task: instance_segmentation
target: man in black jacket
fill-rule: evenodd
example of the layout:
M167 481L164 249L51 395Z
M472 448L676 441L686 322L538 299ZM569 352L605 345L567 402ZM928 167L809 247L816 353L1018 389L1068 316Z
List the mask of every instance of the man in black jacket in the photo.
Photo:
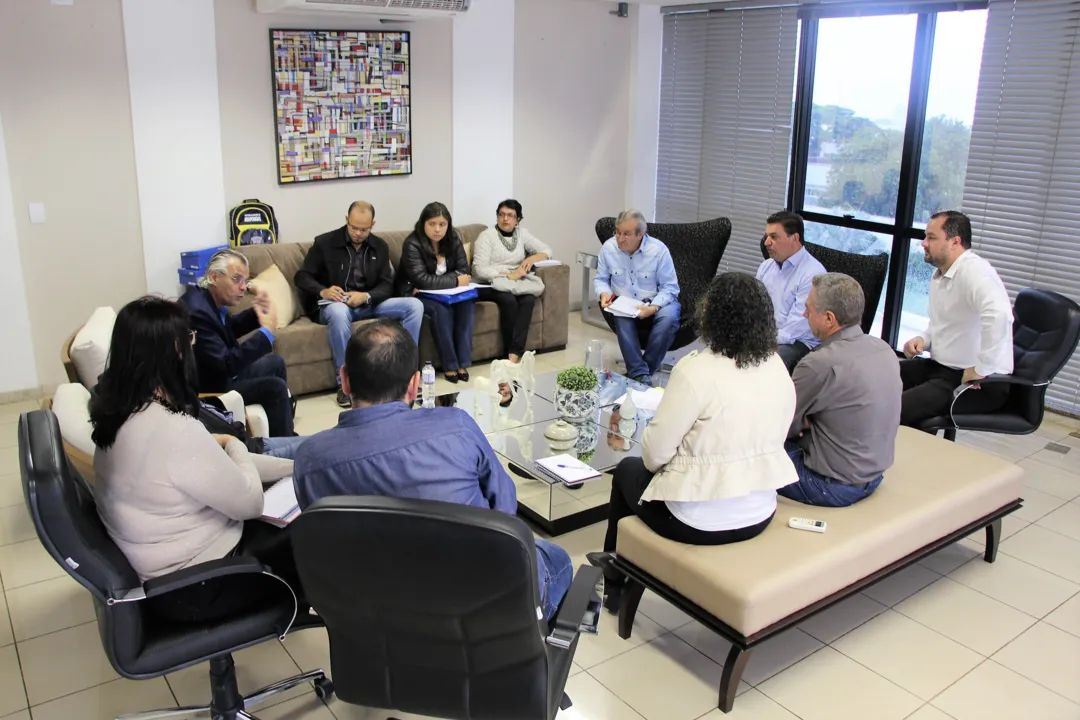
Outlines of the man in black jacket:
M274 331L277 326L276 312L265 293L257 294L254 307L233 315L228 315L227 308L240 302L246 293L249 271L246 257L235 249L218 251L211 259L198 287L189 288L179 300L189 309L191 328L196 332L194 350L198 371L198 388L200 393L222 393L232 390L239 392L246 404L260 404L266 410L271 436L290 438L293 434L292 404L287 384L286 365L282 357L273 353ZM242 344L238 339L250 333Z
M416 298L393 298L394 282L387 243L370 232L375 223L375 212L372 204L357 200L350 205L344 226L316 237L301 267L295 274L294 283L300 291L306 314L314 321L326 325L333 363L336 371L344 365L346 347L351 335L353 322L380 317L390 317L398 320L417 343L423 317L423 305ZM340 372L335 372L339 385L336 402L343 408L351 407L351 400L340 390Z

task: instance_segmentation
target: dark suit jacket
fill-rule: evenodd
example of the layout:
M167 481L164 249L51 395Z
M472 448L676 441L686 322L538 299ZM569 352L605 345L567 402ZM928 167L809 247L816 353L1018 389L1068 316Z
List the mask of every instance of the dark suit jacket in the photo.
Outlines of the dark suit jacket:
M294 283L300 292L305 312L311 319L317 321L319 314L318 300L320 291L335 285L345 290L348 279L351 256L347 244L351 243L346 227L317 236L305 257L302 267L295 273ZM387 243L376 235L369 235L361 250L368 295L373 307L393 296L394 284Z
M232 315L227 315L224 323L208 289L193 287L188 289L179 300L189 308L191 328L198 333L194 348L199 377L199 392L227 392L236 376L258 359L272 352L272 343L263 332L255 333L242 344L237 339L261 327L254 308Z

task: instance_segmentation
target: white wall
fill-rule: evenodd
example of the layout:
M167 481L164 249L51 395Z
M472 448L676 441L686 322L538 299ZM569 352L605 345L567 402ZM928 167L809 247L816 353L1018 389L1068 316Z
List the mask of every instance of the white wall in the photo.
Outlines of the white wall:
M501 200L513 196L514 164L514 108L515 0L483 0L465 13L454 18L453 31L453 197L451 209L455 216L469 222L494 223L496 206Z
M78 1L68 7L39 0L0 0L0 107L14 209L15 227L25 284L25 302L29 312L37 381L47 389L67 380L60 358L62 345L98 305L118 307L146 291L136 180L121 0ZM46 223L29 224L26 204L39 201L46 205Z
M632 6L631 17L635 27L632 55L633 74L630 99L631 115L628 152L629 162L627 176L626 205L640 210L650 220L655 219L655 203L658 148L660 88L663 34L663 20L659 5L639 4Z
M179 256L182 251L222 244L225 230L225 213L215 43L213 0L122 0L136 165L138 182L147 290L171 297L177 295Z
M0 305L4 310L0 315L0 335L3 339L4 348L0 365L0 394L37 387L38 383L22 265L16 234L15 211L6 148L3 136L3 123L0 117Z
M587 0L518 0L516 12L515 90L514 193L523 205L526 227L554 249L555 257L571 265L571 303L580 301L580 267L574 262L577 250L596 252L600 246L593 229L596 220L624 209L626 202L631 113L630 96L633 73L631 50L636 35L634 21L610 15L616 3Z
M377 16L352 13L256 14L253 0L216 0L217 63L224 173L224 203L231 208L245 198L257 198L273 206L278 217L282 242L310 242L315 235L343 226L348 205L355 200L367 200L376 206L377 231L411 229L424 205L433 201L452 202L452 90L453 80L452 21L448 19L421 20L400 26L381 24ZM413 169L412 175L309 182L282 186L278 184L271 79L269 33L270 28L353 29L408 29L411 33ZM456 223L465 224L479 220L454 212Z

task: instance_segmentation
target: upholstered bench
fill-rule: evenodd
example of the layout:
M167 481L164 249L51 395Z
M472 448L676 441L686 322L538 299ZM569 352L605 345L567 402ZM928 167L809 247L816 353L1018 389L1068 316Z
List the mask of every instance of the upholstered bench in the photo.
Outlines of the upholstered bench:
M896 441L896 461L873 496L850 508L814 508L780 498L777 513L767 530L752 541L717 547L688 546L660 538L634 516L619 523L616 565L631 578L620 609L619 634L629 638L643 589L647 587L732 642L719 689L719 708L728 713L732 708L739 681L753 648L763 641L970 533L986 528L985 561L994 562L1000 537L1001 518L1020 506L1022 469L1003 459L902 426ZM807 517L828 522L823 535L788 528L789 517Z

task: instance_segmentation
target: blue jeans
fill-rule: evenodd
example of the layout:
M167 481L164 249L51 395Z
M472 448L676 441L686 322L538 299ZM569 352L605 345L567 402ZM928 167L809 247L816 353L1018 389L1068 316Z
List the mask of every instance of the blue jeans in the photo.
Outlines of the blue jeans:
M473 345L473 333L475 314L475 302L470 300L449 305L420 294L419 301L423 304L423 313L431 319L431 328L441 361L441 366L444 371L454 371L471 366L471 356Z
M541 605L545 621L550 621L555 614L570 586L573 578L573 568L571 558L565 549L547 540L536 538L535 543L541 601Z
M301 443L307 439L306 435L295 437L271 437L263 438L263 455L285 459L293 459L297 448Z
M635 318L613 317L616 332L621 352L627 367L626 375L631 378L637 378L647 375L651 376L658 371L679 327L681 308L677 300L663 307L653 317L640 320ZM643 354L638 333L639 324L648 328L648 340Z
M321 306L319 319L320 323L326 325L328 338L337 381L340 386L340 369L345 363L346 346L352 334L352 323L361 320L388 317L398 319L409 334L418 343L424 308L416 298L390 298L373 307L367 306L351 308L344 303L336 302Z
M870 496L882 482L881 476L863 486L851 485L832 480L805 466L803 449L789 441L785 446L799 477L799 481L781 488L777 491L780 495L803 504L827 507L848 507Z

